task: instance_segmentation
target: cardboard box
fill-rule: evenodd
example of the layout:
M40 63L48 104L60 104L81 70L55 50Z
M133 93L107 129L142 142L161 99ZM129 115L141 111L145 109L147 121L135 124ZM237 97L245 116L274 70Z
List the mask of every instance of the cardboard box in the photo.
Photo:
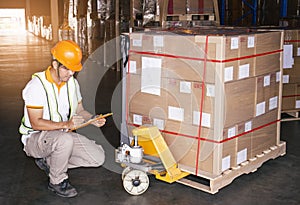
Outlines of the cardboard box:
M225 84L224 88L225 92L224 108L224 127L229 127L237 124L248 119L253 118L254 109L255 89L255 78L248 78L239 81L235 81L231 82Z
M167 93L168 97L166 98L166 102L167 106L166 110L168 113L168 119L179 120L177 121L183 122L187 124L192 124L193 119L192 100L192 82L188 81L166 78L161 78L163 87ZM181 113L178 114L178 112L183 112L181 117Z
M200 1L198 0L188 0L187 3L187 13L190 14L199 14L208 13L213 14L214 12L214 8L213 1L207 0Z
M296 83L300 84L300 56L296 57L294 57L294 66L293 64L292 68L287 69L283 69L283 75L287 75L289 76L288 83Z
M236 151L237 149L236 158L236 163L235 161L236 166L250 159L251 157L251 140L252 132L251 134L252 126L252 120L247 120L249 121L242 122L237 125L238 129L238 134L239 136L237 138L237 146Z
M251 35L240 35L239 38L240 42L239 57L242 57L249 56L249 57L254 55L256 51L256 49L255 49L257 44L256 41L256 37L253 33L253 35L249 34Z
M178 0L173 0L173 9L172 14L186 14L186 1Z
M253 118L253 129L258 129L253 132L252 131L251 144L251 158L255 157L257 155L262 154L263 151L267 150L272 146L276 145L277 141L277 138L279 133L277 133L277 127L278 125L276 121L278 120L278 110L275 110L268 112L260 116Z
M167 98L169 95L166 89L160 89L160 95L156 95L143 92L142 93L141 86L141 76L139 75L130 74L130 77L127 78L127 99L126 99L128 106L129 112L146 116L161 118L165 119L167 116L166 109L167 111Z
M286 111L293 110L296 108L296 102L297 88L297 84L293 84L295 83L291 84L283 84L282 104L282 111Z
M179 79L183 80L194 81L203 81L204 75L203 77L204 71L204 65L203 61L198 61L186 59L178 58L162 57L163 68L162 75L167 78ZM215 76L215 74L212 69L207 68L206 70L206 74L205 79L206 77L207 82L214 82ZM213 65L209 67L213 67Z
M279 70L281 68L281 64L280 59L281 53L277 52L278 53L275 53L267 55L259 56L255 58L255 68L254 75L257 76L262 75Z
M255 106L255 110L254 117L258 116L267 112L273 109L278 109L279 97L279 87L280 85L278 80L277 82L277 72L273 72L265 75L257 76L256 79L256 91Z
M232 140L222 143L216 143L180 136L176 135L164 134L164 136L173 155L178 163L179 168L194 174L198 173L198 175L218 175L233 166L234 166L234 161L236 150L236 141ZM217 157L221 155L221 158ZM198 170L195 169L198 168Z
M276 51L282 49L282 45L281 38L282 32L270 31L268 32L257 33L255 34L256 38L256 54L262 54L268 52Z
M214 128L215 107L215 95L214 91L215 89L215 85L211 84L205 84L198 82L193 82L192 85L192 103L193 119L192 124L197 126L198 124L200 127L200 112L202 112L201 126L203 126L212 129Z
M300 29L288 29L284 31L284 44L294 45L293 46L293 56L299 56L298 53L298 49L300 46L300 41L299 43L300 37Z

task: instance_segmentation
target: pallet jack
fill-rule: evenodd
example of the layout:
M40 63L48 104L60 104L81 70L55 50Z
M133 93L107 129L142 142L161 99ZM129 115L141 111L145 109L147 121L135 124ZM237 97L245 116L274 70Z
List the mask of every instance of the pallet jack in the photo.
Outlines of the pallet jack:
M170 150L160 132L158 128L154 126L147 127L142 126L132 130L132 143L128 145L129 144L124 144L119 147L115 150L115 161L120 164L124 169L122 173L123 187L129 194L134 195L141 195L148 189L149 185L149 178L147 174L153 174L158 179L170 183L176 182L176 181L189 175L189 173L181 171L178 167L176 162Z

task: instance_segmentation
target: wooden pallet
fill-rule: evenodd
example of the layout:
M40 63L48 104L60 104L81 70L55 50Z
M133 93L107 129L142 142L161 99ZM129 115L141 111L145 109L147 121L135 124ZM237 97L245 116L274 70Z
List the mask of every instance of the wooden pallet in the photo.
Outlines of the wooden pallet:
M213 14L170 14L166 16L166 21L215 21L215 15Z
M177 181L177 182L194 188L203 191L213 194L217 193L220 189L230 184L233 180L241 175L255 172L258 168L262 166L262 164L271 159L274 159L280 156L281 156L285 155L286 151L286 142L282 141L277 145L272 147L261 154L240 164L238 167L234 167L226 171L219 176L215 178L211 179L206 179L210 183L206 184L202 183L198 181L189 179L187 178L183 178Z
M299 117L300 110L291 110L289 111L284 111L280 112L282 113L282 116L281 121L289 121L300 120L300 115Z

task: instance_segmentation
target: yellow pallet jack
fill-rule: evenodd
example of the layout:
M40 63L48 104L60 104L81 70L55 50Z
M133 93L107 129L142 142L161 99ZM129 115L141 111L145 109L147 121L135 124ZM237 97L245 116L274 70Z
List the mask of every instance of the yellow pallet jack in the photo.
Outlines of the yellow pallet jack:
M154 126L149 127L142 127L136 128L132 130L133 138L131 145L125 144L122 145L115 150L115 161L120 164L124 169L122 173L123 187L129 194L134 195L141 195L148 189L149 185L149 178L147 174L153 174L158 179L170 183L176 182L176 181L189 175L189 173L181 171L178 167L176 162L170 150L160 132L158 128Z

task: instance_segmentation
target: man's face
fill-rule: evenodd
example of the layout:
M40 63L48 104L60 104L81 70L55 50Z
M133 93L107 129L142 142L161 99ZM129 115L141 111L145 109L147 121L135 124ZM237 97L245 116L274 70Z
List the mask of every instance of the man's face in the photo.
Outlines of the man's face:
M59 70L59 76L61 81L66 82L73 76L75 72L71 70L70 70L63 65L62 65L58 68Z

